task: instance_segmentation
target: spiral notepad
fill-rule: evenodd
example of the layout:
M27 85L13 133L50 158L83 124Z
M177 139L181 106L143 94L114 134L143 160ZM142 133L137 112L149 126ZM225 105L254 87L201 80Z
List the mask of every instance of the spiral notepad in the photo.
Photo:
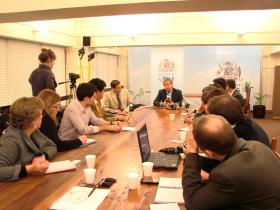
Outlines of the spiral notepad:
M159 183L155 199L155 203L177 203L182 204L184 203L183 194L182 183L182 179L180 178L171 178L161 177Z

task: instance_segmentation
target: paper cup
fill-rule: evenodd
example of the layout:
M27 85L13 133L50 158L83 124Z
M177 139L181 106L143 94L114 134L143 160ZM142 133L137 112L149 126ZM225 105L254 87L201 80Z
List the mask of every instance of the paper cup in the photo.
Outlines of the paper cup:
M127 174L127 178L128 184L129 189L136 189L139 184L140 176L138 173L134 172L130 172Z
M179 131L180 137L181 142L182 141L185 141L187 136L187 131Z
M152 176L152 172L154 163L150 162L144 162L143 164L142 162L143 172L144 176L147 177L148 177Z
M94 168L95 167L95 163L96 157L95 155L86 155L85 157L88 169L89 168Z
M96 169L90 168L86 168L85 170L84 168L85 182L88 184L93 184L95 179Z
M175 117L175 114L169 114L169 117L171 121L174 121Z

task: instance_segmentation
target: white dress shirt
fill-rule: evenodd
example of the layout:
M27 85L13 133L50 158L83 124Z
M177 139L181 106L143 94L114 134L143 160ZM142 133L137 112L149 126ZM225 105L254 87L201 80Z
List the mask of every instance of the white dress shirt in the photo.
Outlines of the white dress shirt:
M64 140L75 139L84 134L96 133L100 131L99 125L100 126L106 124L106 123L107 122L102 119L95 116L90 107L88 107L84 108L78 100L73 100L68 106L64 112L63 116L59 130L59 136L61 140ZM89 125L90 122L93 125Z

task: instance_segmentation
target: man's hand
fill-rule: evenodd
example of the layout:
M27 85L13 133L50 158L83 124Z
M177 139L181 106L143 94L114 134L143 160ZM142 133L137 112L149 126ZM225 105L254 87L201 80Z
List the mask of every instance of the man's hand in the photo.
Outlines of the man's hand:
M208 182L209 180L209 173L206 172L202 170L201 171L200 175L201 173L201 181L204 182Z
M83 135L79 137L79 139L82 143L83 144L87 143L87 136L85 135Z
M107 126L106 130L109 131L117 132L121 131L121 126L117 125L109 125L111 126Z
M26 166L27 174L30 175L41 175L45 173L48 168L49 164L49 162L43 157L34 157L32 161L32 164Z
M192 124L193 119L193 115L189 113L187 113L187 115L184 119L184 123L188 124L188 125Z
M167 101L163 102L160 104L160 106L165 107L167 107L169 104L169 102L165 102Z
M192 135L189 135L187 141L187 147L183 149L185 155L187 155L189 153L198 153L199 149L197 145L195 140L194 139Z
M115 118L117 121L125 121L126 119L125 115L116 115Z

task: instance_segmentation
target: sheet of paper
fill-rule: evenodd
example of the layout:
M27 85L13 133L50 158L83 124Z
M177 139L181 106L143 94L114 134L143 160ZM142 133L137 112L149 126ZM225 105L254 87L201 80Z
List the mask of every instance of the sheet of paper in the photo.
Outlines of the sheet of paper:
M76 165L72 162L68 160L64 160L66 161L62 161L52 162L50 163L48 168L46 172L45 172L46 174L51 173L59 172L64 171L72 170L76 169Z
M166 204L150 204L150 210L180 210L180 209L177 203L170 203Z
M122 131L135 131L137 129L134 127L122 127Z
M80 163L81 160L74 160L70 162L74 163L76 166L79 162Z
M189 127L184 127L186 128L180 128L179 131L187 131L188 132L190 130Z
M88 145L97 143L97 141L95 139L87 138L87 143L84 144L79 147L83 147Z
M65 210L94 210L98 208L98 207L110 192L110 189L97 189L93 192L91 196L89 198L88 196L92 189L93 188L75 186L61 198L56 202L52 205L50 209Z
M170 142L175 143L184 143L186 141L182 140L179 140L175 139Z

